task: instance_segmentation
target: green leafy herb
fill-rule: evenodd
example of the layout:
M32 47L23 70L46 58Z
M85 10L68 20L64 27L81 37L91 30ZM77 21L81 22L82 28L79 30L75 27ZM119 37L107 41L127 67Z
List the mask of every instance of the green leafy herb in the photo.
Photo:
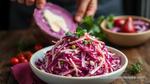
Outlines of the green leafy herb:
M83 44L86 44L84 45L88 44L88 41L87 40L83 40Z
M107 27L110 29L114 27L114 17L115 16L111 15L107 17Z
M60 61L60 64L64 64L64 61Z
M100 31L99 27L97 25L93 25L93 27L89 32L89 33L94 34L95 33L99 33Z
M114 24L113 22L109 22L108 21L107 26L109 29L113 28Z
M131 65L128 69L128 73L132 74L133 75L137 74L137 73L141 72L142 68L141 63L137 62L137 63Z
M76 31L76 35L79 37L85 35L83 34L87 32L87 30L82 28L79 26L78 26Z
M114 19L114 15L110 15L107 17L107 21L112 22Z
M76 29L76 34L78 37L83 36L85 32L86 32L98 38L100 39L98 40L107 40L105 35L102 31L100 25L105 18L108 22L107 26L109 27L107 28L113 28L114 24L114 20L113 22L114 17L115 16L111 15L107 17L103 16L101 16L96 19L94 19L94 18L90 16L84 17L81 23L80 25L79 23L77 30Z
M94 23L94 19L90 16L86 16L88 17L84 17L83 21L82 19L82 24L85 24L83 25L91 28L94 24L93 21Z
M92 42L92 40L84 40L83 43L83 44L87 45L85 44L91 44Z
M99 26L100 22L101 24L102 22L105 18L105 16L101 16L97 18L99 19L96 20L96 22Z
M71 32L66 32L66 34L64 35L68 36L72 36L74 34Z
M104 36L103 32L101 30L100 25L99 27L100 23L106 18L103 16L101 16L96 19L92 18L94 17L88 16L86 17L85 17L81 23L80 25L79 23L79 25L76 32L78 36L80 36L84 35L85 31L86 32L94 36L95 36L101 40L105 39L103 38Z

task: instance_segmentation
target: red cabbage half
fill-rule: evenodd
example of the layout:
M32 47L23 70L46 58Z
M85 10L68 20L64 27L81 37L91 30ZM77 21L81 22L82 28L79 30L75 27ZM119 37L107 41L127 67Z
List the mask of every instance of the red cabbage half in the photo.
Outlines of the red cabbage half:
M55 32L51 30L51 26L49 25L48 24L44 17L43 16L43 10L48 10L52 12L52 13L62 17L67 24L67 28L69 29L69 32L75 32L77 25L73 20L73 18L71 14L66 10L54 4L50 3L46 3L45 7L44 8L40 10L36 8L34 11L34 16L33 14L35 22L35 23L39 28L40 32L42 29L42 32L45 32L49 36L56 39L59 39L65 35L65 31L62 30L58 32ZM38 36L39 38L41 37L39 36Z

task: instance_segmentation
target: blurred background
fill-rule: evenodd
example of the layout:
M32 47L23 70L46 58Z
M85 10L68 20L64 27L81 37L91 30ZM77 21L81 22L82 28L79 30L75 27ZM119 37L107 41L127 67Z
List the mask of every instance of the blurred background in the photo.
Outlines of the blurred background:
M24 5L18 3L14 1L1 0L0 3L0 7L1 11L0 16L0 29L3 30L9 30L24 29L29 28L31 23L32 23L32 14L35 7L36 6L28 6L28 7ZM95 18L101 15L105 15L106 16L110 14L119 15L132 15L143 16L149 18L150 18L150 0L99 0L99 4L97 12L95 16ZM61 6L65 8L69 11L74 14L75 12L76 7L74 2L71 0L71 2L62 2L62 0L52 0L50 1ZM4 3L6 4L3 4Z

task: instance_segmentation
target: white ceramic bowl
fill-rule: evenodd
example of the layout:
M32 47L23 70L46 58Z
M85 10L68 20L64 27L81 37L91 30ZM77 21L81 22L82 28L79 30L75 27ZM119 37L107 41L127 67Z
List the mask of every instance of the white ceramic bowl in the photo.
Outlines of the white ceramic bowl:
M121 75L125 70L127 66L128 62L126 55L124 54L120 51L114 48L110 47L108 47L108 50L115 53L119 56L121 57L121 65L122 67L116 71L113 72L105 75L96 76L88 77L68 77L56 75L45 72L40 70L36 67L35 63L38 59L42 59L44 57L44 53L52 48L52 46L48 47L47 47L38 51L35 53L33 55L30 60L30 66L35 75L45 82L49 84L104 84L112 82L112 81L121 76Z

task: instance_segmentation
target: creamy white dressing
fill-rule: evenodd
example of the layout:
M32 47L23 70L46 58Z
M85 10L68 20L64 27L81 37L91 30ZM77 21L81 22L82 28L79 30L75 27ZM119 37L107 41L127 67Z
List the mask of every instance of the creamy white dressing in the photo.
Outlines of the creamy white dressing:
M65 31L66 32L70 31L69 30L65 21L63 17L57 15L48 10L44 10L43 13L43 15L49 26L51 26L52 31L56 32L60 32L61 29Z

